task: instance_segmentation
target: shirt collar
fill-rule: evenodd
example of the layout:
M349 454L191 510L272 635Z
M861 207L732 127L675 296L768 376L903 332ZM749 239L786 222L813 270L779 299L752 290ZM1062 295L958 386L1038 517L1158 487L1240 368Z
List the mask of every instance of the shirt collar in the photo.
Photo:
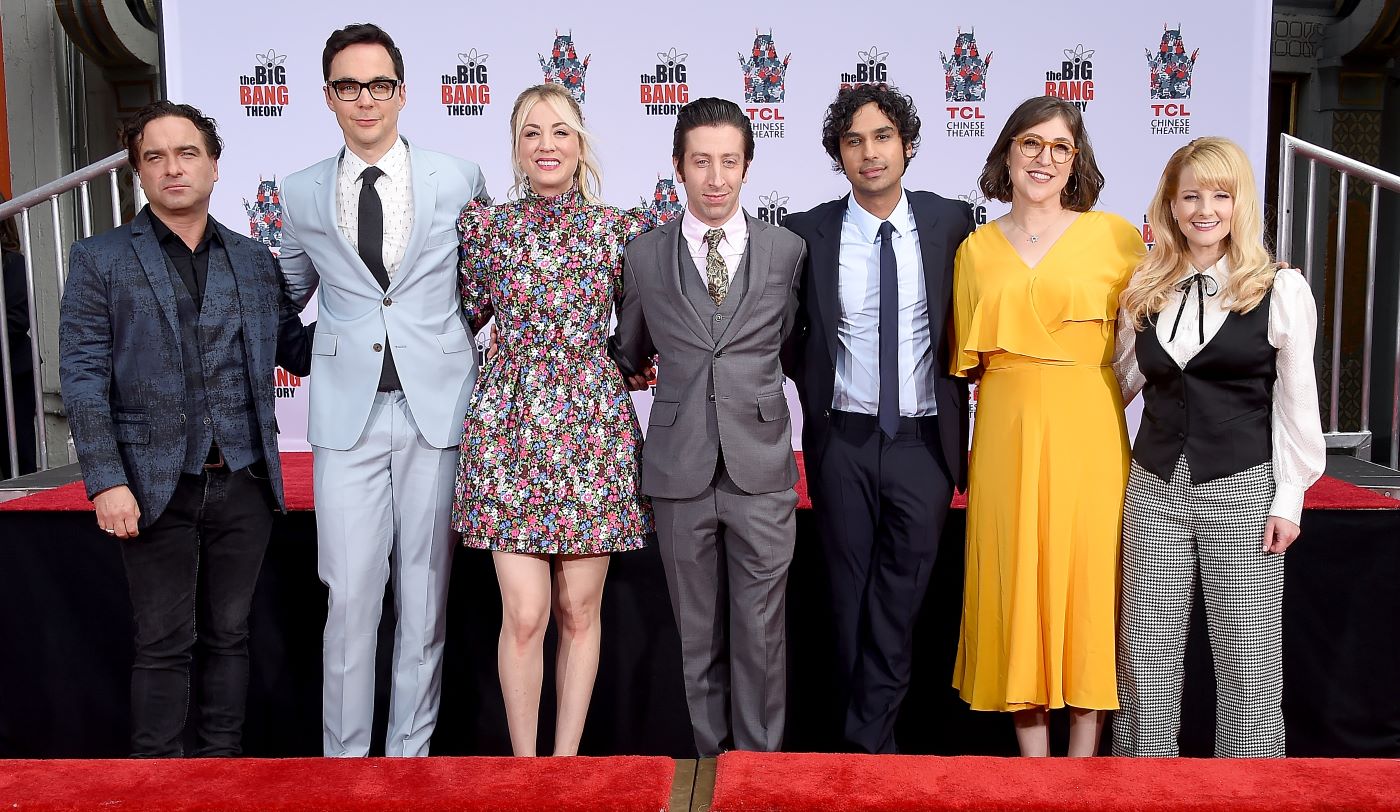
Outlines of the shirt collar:
M845 217L855 225L864 240L868 243L876 243L879 238L879 228L883 221L864 209L857 201L853 193L849 197ZM888 219L897 234L903 235L908 234L912 224L907 197L902 188L900 196Z
M742 207L738 207L728 220L719 227L725 232L724 242L732 247L742 249L747 240L747 227L746 216ZM705 235L712 227L706 224L687 209L681 224L682 233L688 242L697 246L705 243Z
M391 179L399 179L406 170L408 161L408 149L404 139L398 138L391 147L374 165L384 172L385 177ZM354 179L358 179L360 174L370 165L352 151L346 148L343 152L341 161L342 171Z
M1203 270L1199 270L1188 260L1186 269L1177 281L1181 282L1198 273L1213 278L1218 285L1223 287L1230 277L1230 271L1228 255L1222 257L1212 266Z
M182 238L166 225L147 204L146 210L152 224L153 232L158 241L164 245L170 244L172 240L187 248L184 243ZM196 253L205 248L212 242L222 243L214 224L214 219L210 215L207 220L204 232L199 242L192 251Z

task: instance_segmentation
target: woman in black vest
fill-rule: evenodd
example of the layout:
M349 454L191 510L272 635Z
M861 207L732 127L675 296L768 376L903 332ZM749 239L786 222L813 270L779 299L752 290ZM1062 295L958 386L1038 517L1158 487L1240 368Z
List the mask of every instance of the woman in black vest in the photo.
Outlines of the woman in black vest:
M1168 162L1147 215L1157 239L1121 298L1118 371L1126 404L1140 390L1144 397L1143 420L1135 441L1125 506L1117 660L1120 709L1113 722L1114 755L1176 757L1184 654L1195 576L1200 575L1217 682L1216 756L1225 757L1283 757L1281 640L1282 554L1298 536L1304 491L1321 475L1325 461L1313 364L1316 312L1307 282L1295 269L1277 269L1261 242L1262 216L1250 162L1239 146L1226 139L1206 136L1178 150Z

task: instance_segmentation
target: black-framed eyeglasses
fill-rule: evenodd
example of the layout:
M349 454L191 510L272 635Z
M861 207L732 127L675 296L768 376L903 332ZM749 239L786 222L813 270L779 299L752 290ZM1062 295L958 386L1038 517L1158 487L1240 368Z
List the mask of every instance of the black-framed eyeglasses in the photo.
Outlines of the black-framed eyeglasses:
M336 97L342 101L349 102L357 101L366 89L373 100L386 101L393 98L401 82L394 79L376 79L369 82L361 82L354 80L338 80L329 82L327 86L332 89Z
M1035 134L1030 134L1010 138L1013 142L1017 143L1022 155L1028 158L1038 158L1048 145L1052 161L1057 164L1063 164L1069 162L1080 150L1067 141L1061 140L1049 141Z

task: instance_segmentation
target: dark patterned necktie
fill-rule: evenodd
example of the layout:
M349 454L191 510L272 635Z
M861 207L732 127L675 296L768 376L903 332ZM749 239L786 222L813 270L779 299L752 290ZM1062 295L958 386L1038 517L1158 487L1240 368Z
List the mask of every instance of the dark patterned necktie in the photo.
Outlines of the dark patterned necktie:
M724 259L719 250L719 244L724 236L724 231L720 229L709 229L705 235L705 240L708 245L708 250L706 262L708 291L717 308L722 305L727 295L729 282L727 266Z

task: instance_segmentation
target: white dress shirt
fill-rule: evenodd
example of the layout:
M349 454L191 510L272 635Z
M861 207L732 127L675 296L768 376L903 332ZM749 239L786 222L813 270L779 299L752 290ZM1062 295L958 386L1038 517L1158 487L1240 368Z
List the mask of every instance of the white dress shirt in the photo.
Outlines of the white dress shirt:
M404 256L413 225L413 205L410 161L407 144L399 138L390 149L375 165L385 173L374 186L380 197L384 220L383 251L383 263L390 279L394 279ZM362 183L360 175L369 165L347 148L341 158L337 182L337 223L342 233L358 253L359 199Z
M840 245L838 289L840 308L837 324L836 372L832 408L878 416L880 381L879 355L880 247L879 228L883 221L863 209L852 194L843 217ZM934 360L929 329L928 302L916 225L904 192L887 220L893 227L892 242L897 266L898 286L899 414L904 417L936 415Z
M719 251L726 264L729 281L733 279L746 248L748 232L744 210L740 206L720 228L724 231L724 237L719 244ZM704 235L713 228L687 210L682 219L681 230L691 257L697 267L703 284L707 286L709 282L707 268L709 245Z
M1277 378L1272 393L1272 466L1276 490L1269 514L1299 523L1305 490L1318 480L1325 468L1326 447L1322 432L1313 359L1317 322L1315 304L1307 282L1297 270L1286 268L1277 270L1269 305L1268 342L1277 350L1276 361ZM1171 334L1184 294L1174 288L1163 310L1157 314L1155 330L1161 345L1183 369L1217 334L1229 313L1223 292L1230 273L1227 259L1200 273L1215 279L1217 295L1206 297L1203 312L1195 286L1189 291L1174 339ZM1132 323L1120 311L1115 366L1126 405L1146 384L1135 357L1135 333ZM1205 344L1199 341L1203 314ZM1197 272L1191 268L1180 281Z

